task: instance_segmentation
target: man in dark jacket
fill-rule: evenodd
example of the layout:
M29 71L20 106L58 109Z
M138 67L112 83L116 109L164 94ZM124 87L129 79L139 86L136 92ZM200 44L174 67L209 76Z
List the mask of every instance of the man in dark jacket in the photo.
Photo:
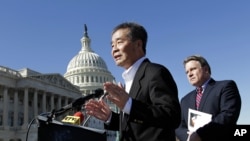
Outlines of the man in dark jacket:
M176 84L170 72L164 66L150 62L148 58L145 57L146 53L147 33L143 26L135 23L123 23L114 28L112 35L112 40L111 44L112 50L112 55L116 64L125 69L124 73L122 75L125 82L125 89L121 85L117 85L110 82L104 83L104 89L108 92L107 99L114 103L122 111L119 113L112 112L104 101L99 101L91 100L87 102L85 107L87 111L87 113L106 122L105 127L111 130L119 130L121 136L120 140L125 141L175 141L175 130L178 126L180 122L180 107L178 97L178 92Z

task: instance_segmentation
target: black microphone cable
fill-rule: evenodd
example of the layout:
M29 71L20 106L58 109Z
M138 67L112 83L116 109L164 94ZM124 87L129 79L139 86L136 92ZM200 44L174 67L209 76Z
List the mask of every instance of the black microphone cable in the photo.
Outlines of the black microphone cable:
M26 139L24 140L28 141L28 137L31 126L36 119L37 118L33 118L29 124L28 123L28 128L26 134ZM49 115L50 113L51 112L48 112L40 114L41 116L44 115Z

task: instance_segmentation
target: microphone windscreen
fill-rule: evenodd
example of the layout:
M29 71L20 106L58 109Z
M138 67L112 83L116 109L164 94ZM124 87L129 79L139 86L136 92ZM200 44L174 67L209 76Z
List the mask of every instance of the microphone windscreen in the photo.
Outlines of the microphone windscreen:
M82 123L84 119L84 114L83 116L82 112L78 111L80 112L76 112L74 115L74 116L79 117L80 117L80 122Z

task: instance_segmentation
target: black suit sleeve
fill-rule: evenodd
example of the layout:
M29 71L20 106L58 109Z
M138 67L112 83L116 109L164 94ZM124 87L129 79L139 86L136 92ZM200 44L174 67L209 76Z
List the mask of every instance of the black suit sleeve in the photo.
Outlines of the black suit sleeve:
M185 119L186 115L187 116L187 110L185 109L186 111L185 111L184 111L184 107L186 107L184 103L182 101L181 104L181 109L182 107L181 111L182 110L181 114L182 112L181 121L179 127L175 130L176 136L180 141L186 141L188 137L188 133L187 135L188 129L187 124L188 124ZM185 114L184 112L185 112L186 112Z
M120 124L119 119L120 114L113 112L112 113L111 120L109 124L104 124L104 128L109 130L118 131L119 129L119 122Z

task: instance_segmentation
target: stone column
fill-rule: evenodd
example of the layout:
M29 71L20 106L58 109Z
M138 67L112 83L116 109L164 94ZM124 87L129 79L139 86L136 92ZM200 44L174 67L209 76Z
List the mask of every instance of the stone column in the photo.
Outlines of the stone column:
M44 92L42 98L42 113L43 113L47 112L46 107L46 92Z
M64 106L67 105L68 105L68 97L65 97L65 101Z
M4 87L3 94L3 101L4 99L3 104L3 125L6 130L8 127L8 122L9 110L8 106L9 102L8 89L7 87Z
M25 88L24 91L24 103L23 101L24 105L24 118L23 127L22 128L26 129L28 124L28 119L29 115L27 114L29 114L28 110L29 112L29 107L28 92L28 88Z
M18 109L19 101L18 94L18 90L15 90L14 95L14 127L16 128L18 125L18 115L19 107Z
M61 105L62 98L59 94L58 97L58 106L57 104L58 109L62 108L62 103Z
M34 98L33 96L34 101L33 106L34 104L34 116L35 118L38 114L38 99L37 101L38 95L38 91L36 88L34 92Z
M87 81L87 77L88 76L84 75L84 83L88 82Z
M52 111L54 108L54 95L52 94L50 94L50 103L51 107L50 111Z

